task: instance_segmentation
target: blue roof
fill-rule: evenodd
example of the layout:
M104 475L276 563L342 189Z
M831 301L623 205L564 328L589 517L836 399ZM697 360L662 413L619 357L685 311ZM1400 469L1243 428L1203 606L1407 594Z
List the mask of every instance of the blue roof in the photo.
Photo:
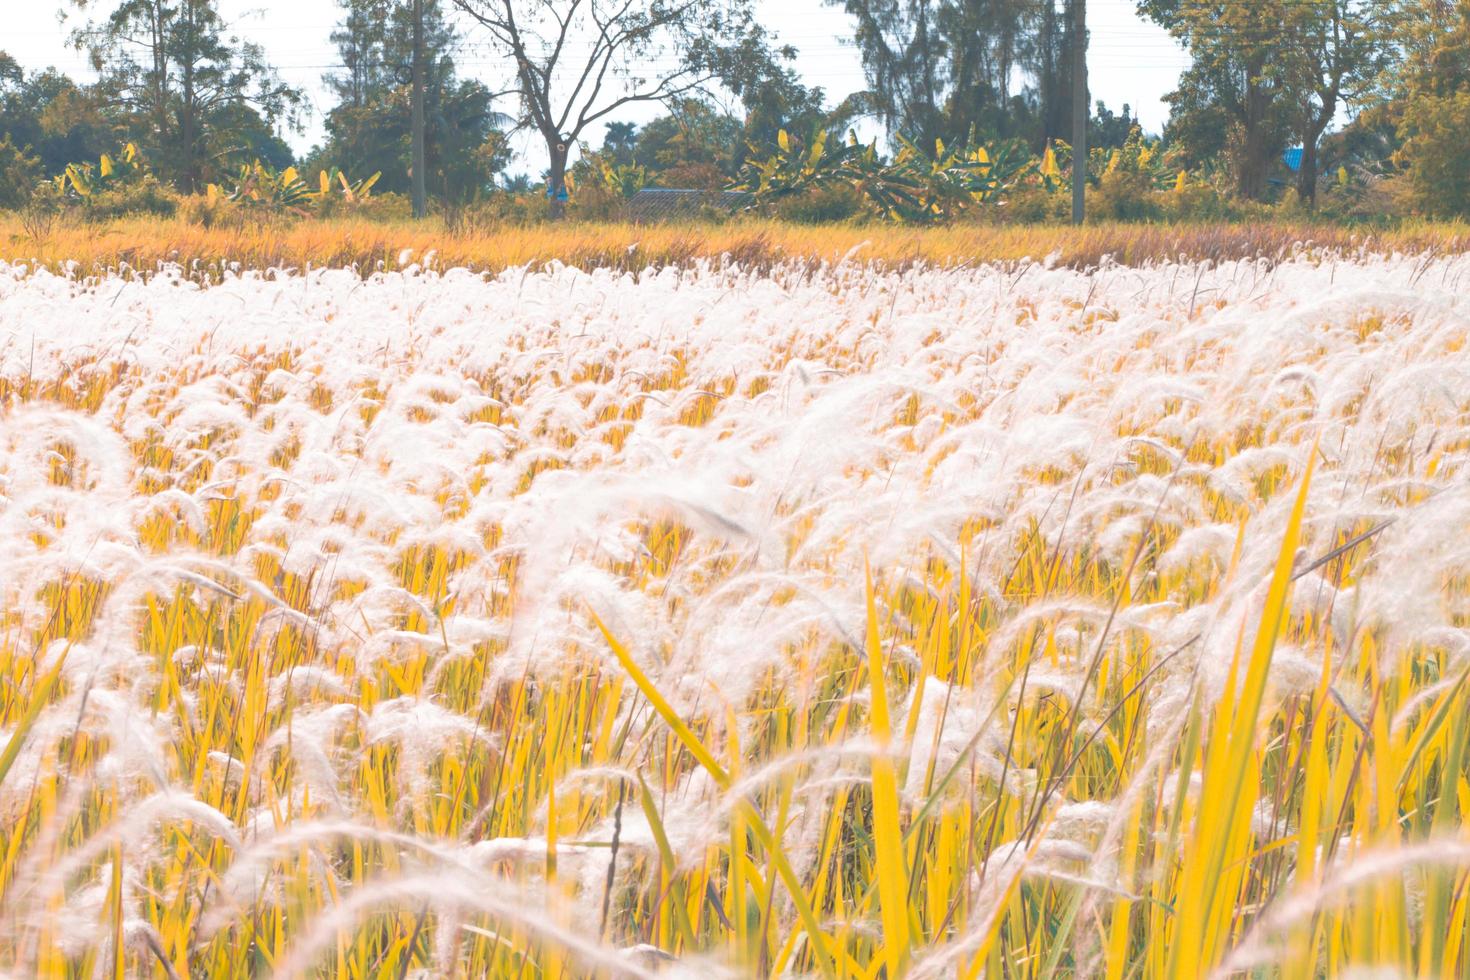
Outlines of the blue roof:
M1304 149L1301 147L1294 147L1286 150L1283 155L1283 159L1286 165L1293 173L1299 172L1302 164Z

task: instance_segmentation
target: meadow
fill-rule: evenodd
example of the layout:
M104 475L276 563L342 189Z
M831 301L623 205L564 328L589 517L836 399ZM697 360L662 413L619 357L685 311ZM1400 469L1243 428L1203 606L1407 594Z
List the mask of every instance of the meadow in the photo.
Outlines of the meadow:
M437 267L496 273L509 269L557 262L578 268L630 271L732 261L753 272L794 265L819 266L854 259L882 269L905 269L915 265L962 266L1031 260L1083 270L1110 261L1127 265L1176 261L1276 260L1306 251L1459 254L1470 249L1470 227L1462 222L1406 220L1384 228L1284 219L1243 223L1094 223L1080 228L1054 224L958 222L944 227L871 223L805 224L755 217L647 224L584 221L475 224L351 217L300 219L263 212L230 212L227 220L208 225L193 219L134 216L90 221L75 214L46 217L0 212L0 260L78 274L149 274L163 263L179 264L189 278L212 282L228 271L351 267L363 274L397 270L400 253L422 263L427 255Z
M344 245L359 269L306 269L307 237L271 271L234 270L209 234L124 260L154 272L106 271L129 245L124 224L115 237L21 242L0 270L0 966L11 976L984 977L1439 976L1470 973L1470 261L1447 238L1376 250L1349 241L1201 253L1159 236L1129 264L1105 263L1107 227L1058 245L1005 230L967 261L908 248L901 230L769 250L780 229L711 231L764 242L760 257L705 241L664 269L617 261L534 265L556 229L497 238L494 261L401 238ZM688 242L688 231L644 229L641 248Z

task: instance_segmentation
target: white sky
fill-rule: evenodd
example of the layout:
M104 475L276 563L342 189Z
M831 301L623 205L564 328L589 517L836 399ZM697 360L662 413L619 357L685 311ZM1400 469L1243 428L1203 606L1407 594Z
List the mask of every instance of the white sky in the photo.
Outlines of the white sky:
M1125 102L1133 107L1147 130L1158 133L1167 118L1167 108L1159 99L1173 88L1187 57L1161 29L1137 17L1133 0L1090 0L1088 9L1092 42L1089 56L1091 93L1117 112ZM337 0L220 0L239 34L263 45L268 57L287 81L304 88L314 108L302 134L288 134L288 139L300 152L322 138L322 114L329 106L320 78L338 58L328 37L338 18ZM797 65L807 84L823 86L831 103L865 86L858 53L845 41L851 37L848 16L818 0L756 0L758 11L781 39L801 49ZM51 0L0 0L4 8L0 46L30 69L53 65L80 79L91 75L83 55L69 47L66 37L80 21L70 2ZM503 75L497 57L477 44L474 25L465 25L469 45L459 64L463 75L482 78L493 88ZM657 113L657 107L632 107L618 118L641 123ZM526 167L540 170L529 139L524 146ZM603 132L595 125L588 142L599 143ZM108 9L110 4L93 0L90 6Z

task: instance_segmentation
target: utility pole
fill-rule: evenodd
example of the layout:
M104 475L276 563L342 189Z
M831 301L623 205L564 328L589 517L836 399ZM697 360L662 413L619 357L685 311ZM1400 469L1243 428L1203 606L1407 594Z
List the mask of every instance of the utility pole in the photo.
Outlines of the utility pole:
M1072 175L1073 192L1072 219L1074 225L1081 225L1085 219L1085 206L1088 148L1087 143L1087 128L1089 113L1086 51L1087 47L1086 0L1072 0L1074 17L1073 26L1073 152Z
M422 219L426 213L426 188L423 27L423 0L414 0L411 128L412 132L412 205L415 218Z

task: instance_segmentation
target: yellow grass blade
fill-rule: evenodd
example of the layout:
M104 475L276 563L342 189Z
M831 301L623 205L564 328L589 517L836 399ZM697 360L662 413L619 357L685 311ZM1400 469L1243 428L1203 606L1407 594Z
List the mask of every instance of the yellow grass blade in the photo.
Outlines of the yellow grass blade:
M690 753L721 787L728 787L731 781L726 771L705 747L702 742L689 728L635 661L625 646L616 639L597 614L593 611L592 618L621 665L638 688L679 740Z
M591 617L620 663L638 688L681 742L722 788L730 788L729 776L679 716L633 659L627 648L616 639L594 611ZM833 975L834 969L821 929L803 888L781 846L750 801L740 800L740 807L749 821L752 831L774 864L807 931L810 947L825 976Z
M1249 822L1257 797L1255 787L1257 731L1275 645L1286 620L1288 597L1306 503L1317 454L1313 446L1280 547L1239 695L1227 684L1207 750L1199 817L1186 849L1179 910L1180 924L1169 959L1170 978L1193 976L1201 968L1208 970L1220 962L1230 922L1236 912L1236 889L1244 876L1249 847Z
M22 750L42 711L50 704L52 696L59 682L66 658L64 652L52 668L34 684L25 713L0 754L0 785L4 784L6 777Z
M872 736L876 746L872 762L873 794L873 832L884 934L883 957L890 977L898 977L907 959L909 944L908 874L905 867L903 841L900 824L896 773L892 758L887 754L893 736L887 698L883 651L879 631L871 571L865 571L866 628L866 657L869 676Z

